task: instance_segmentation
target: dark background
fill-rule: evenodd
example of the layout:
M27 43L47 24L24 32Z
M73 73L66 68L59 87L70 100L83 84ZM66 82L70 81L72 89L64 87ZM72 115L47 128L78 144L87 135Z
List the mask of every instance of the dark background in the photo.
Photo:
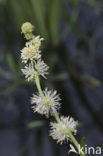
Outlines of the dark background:
M46 119L42 116L33 113L30 104L30 98L33 92L36 92L36 85L25 82L20 70L21 70L22 66L20 58L20 50L24 47L25 41L24 37L21 33L21 26L24 22L28 21L35 25L35 29L34 34L38 35L39 33L45 40L42 46L42 54L45 61L50 67L48 79L46 80L41 79L42 87L49 86L47 87L57 89L61 96L62 100L61 114L66 116L70 115L80 122L76 138L79 142L85 136L87 145L95 147L103 145L103 1L101 0L0 0L0 156L64 156L68 156L69 144L65 145L57 145L56 142L51 139L48 134L50 120Z

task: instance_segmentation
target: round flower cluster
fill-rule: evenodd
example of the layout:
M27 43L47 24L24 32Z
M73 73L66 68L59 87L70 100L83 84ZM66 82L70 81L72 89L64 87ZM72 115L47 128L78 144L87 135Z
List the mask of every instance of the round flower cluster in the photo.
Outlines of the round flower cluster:
M61 116L60 119L58 113L60 106L60 98L56 91L45 89L43 92L40 85L39 78L41 76L45 78L48 73L48 68L49 68L44 62L41 57L41 41L45 40L39 36L34 36L32 33L32 32L34 28L31 23L27 22L22 25L22 33L26 36L24 37L28 40L30 40L26 42L25 46L21 51L21 57L22 61L25 65L23 69L21 69L21 70L25 77L27 81L35 81L39 93L35 94L31 97L31 102L33 110L38 113L47 117L51 116L49 115L54 115L55 118L59 118L55 120L58 122L51 122L50 127L51 127L50 132L50 136L59 143L64 143L62 142L66 141L70 140L69 132L76 134L77 131L76 128L78 124L78 122L74 121L74 119L70 117L65 117Z
M36 72L43 77L46 78L46 76L48 73L48 69L49 67L44 63L45 62L41 60L41 51L40 49L41 45L41 41L44 40L44 39L39 36L35 37L32 33L32 38L27 41L24 48L21 51L21 56L22 62L26 64L24 68L24 69L21 70L23 74L24 74L27 81L34 81L35 79L35 72ZM33 27L31 23L27 22L23 24L21 29L24 34L24 35L29 34L31 34L33 30Z
M24 33L26 39L28 40L32 39L33 35L32 33L34 29L33 25L29 22L27 22L23 24L21 28L22 32L23 33Z
M31 99L31 104L36 104L32 107L34 111L34 112L38 112L38 113L43 115L43 114L47 117L49 117L50 112L53 110L53 111L57 111L60 107L60 98L56 91L51 91L53 90L48 91L47 88L43 91L44 96L42 96L39 94L35 95L34 93L33 96Z
M51 135L53 139L58 141L57 142L57 143L61 143L61 144L65 141L66 141L70 140L71 142L71 140L69 136L69 131L74 133L75 135L77 132L76 128L78 124L78 123L76 120L75 122L73 118L68 116L68 117L61 116L60 118L61 124L54 122L55 123L51 122L50 125L51 128L50 133L50 137Z

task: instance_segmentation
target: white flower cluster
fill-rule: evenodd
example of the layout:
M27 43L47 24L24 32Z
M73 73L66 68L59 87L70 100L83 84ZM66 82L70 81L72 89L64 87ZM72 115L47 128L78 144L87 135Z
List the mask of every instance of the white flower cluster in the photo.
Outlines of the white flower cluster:
M39 73L37 74L40 75L46 79L46 75L48 75L48 69L49 67L44 63L45 62L40 59L37 60L33 62L33 66L32 63L26 64L24 68L25 69L21 69L22 73L24 74L27 81L31 81L35 80L35 72Z
M41 56L41 51L35 47L36 46L32 44L32 39L31 41L27 42L25 47L21 50L21 56L22 62L27 63L29 59L31 61L35 59L36 60L38 60Z
M31 99L31 104L36 104L32 107L34 111L34 112L38 112L39 114L43 114L47 117L49 117L50 111L54 110L52 111L57 111L60 107L60 101L59 103L60 99L59 94L58 96L56 91L52 91L50 90L49 92L46 88L43 92L44 96L43 97L39 94L35 95L34 93L33 96Z
M38 74L45 78L48 73L48 69L49 67L44 63L45 62L41 60L41 51L40 49L41 45L41 41L45 39L41 38L40 37L40 36L35 37L32 33L32 35L31 34L33 30L33 25L32 27L31 23L27 22L23 24L22 29L22 33L24 33L24 35L29 35L29 34L33 37L29 39L30 40L26 42L25 46L21 51L21 58L23 63L25 63L25 65L24 69L21 70L23 74L24 74L27 81L31 81L35 80L35 72L38 72Z
M44 39L39 36L35 37L32 33L33 29L33 26L28 22L26 23L24 23L22 27L22 33L24 33L26 39L28 40L25 46L21 51L21 57L22 61L25 65L24 69L22 69L22 73L23 73L27 81L35 81L38 89L39 86L39 93L35 94L31 97L31 102L33 110L38 113L47 117L54 114L53 113L58 115L58 113L57 113L60 107L60 98L56 91L46 89L43 91L42 91L39 83L39 79L35 79L40 76L41 76L45 78L48 73L48 67L41 58L41 51L40 49L41 45L41 41ZM60 118L60 122L51 122L50 127L51 127L50 132L50 137L51 135L53 139L57 140L58 143L62 143L65 141L66 141L70 140L69 133L70 132L76 134L77 131L76 128L78 124L73 118L69 117L65 117L61 116Z
M50 137L51 135L53 139L58 141L57 142L57 143L61 143L61 144L65 141L66 141L70 140L71 142L69 135L69 132L67 131L73 132L75 135L77 132L76 128L78 124L78 122L74 121L74 119L73 118L68 116L68 117L61 116L60 120L61 122L61 124L54 122L55 123L51 122L50 124L51 128L50 133Z

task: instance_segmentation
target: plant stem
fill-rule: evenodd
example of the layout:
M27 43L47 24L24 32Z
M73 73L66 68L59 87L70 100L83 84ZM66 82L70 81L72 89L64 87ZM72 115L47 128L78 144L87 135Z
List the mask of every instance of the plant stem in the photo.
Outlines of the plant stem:
M42 91L39 79L39 77L37 73L35 73L35 82L38 90L41 96L44 97L43 91Z
M73 135L69 130L68 133L68 134L70 138L74 144L77 149L78 151L79 149L80 144L77 142L77 141ZM52 111L52 113L56 120L60 125L62 124L58 115L57 112ZM83 153L81 153L80 156L87 156Z
M80 145L75 138L71 132L70 133L70 130L68 134L74 144L78 150L79 152L79 147ZM86 156L83 151L82 153L81 151L80 156Z
M43 92L41 88L41 87L38 73L34 70L35 80L35 81L38 91L43 98L44 96ZM32 60L31 62L32 68L34 68L34 64Z
M39 77L37 72L35 72L35 81L38 91L43 98L44 96L43 91L42 91L40 83ZM70 138L74 144L77 149L78 151L79 149L79 145L80 145L77 141L73 135L69 130L68 133L68 134ZM56 120L58 124L59 123L61 126L62 124L60 118L58 115L58 113L53 110L52 109L52 114ZM80 156L87 156L85 154L81 152Z
M52 114L55 118L57 122L61 125L61 122L59 117L56 111L55 113L52 109Z

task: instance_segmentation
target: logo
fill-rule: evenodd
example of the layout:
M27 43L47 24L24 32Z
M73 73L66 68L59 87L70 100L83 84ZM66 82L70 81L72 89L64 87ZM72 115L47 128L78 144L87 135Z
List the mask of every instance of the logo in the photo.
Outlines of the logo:
M77 153L79 152L77 152L72 144L70 144L70 148L71 148L68 153L69 155L71 152L79 154Z
M102 154L102 148L100 147L89 147L86 145L83 147L80 146L80 143L77 151L74 146L71 144L70 145L70 149L68 153L69 154L72 152L80 155L81 154L89 154L87 155L91 154L89 155L93 154L91 155L95 154L93 155L99 154L97 155Z

